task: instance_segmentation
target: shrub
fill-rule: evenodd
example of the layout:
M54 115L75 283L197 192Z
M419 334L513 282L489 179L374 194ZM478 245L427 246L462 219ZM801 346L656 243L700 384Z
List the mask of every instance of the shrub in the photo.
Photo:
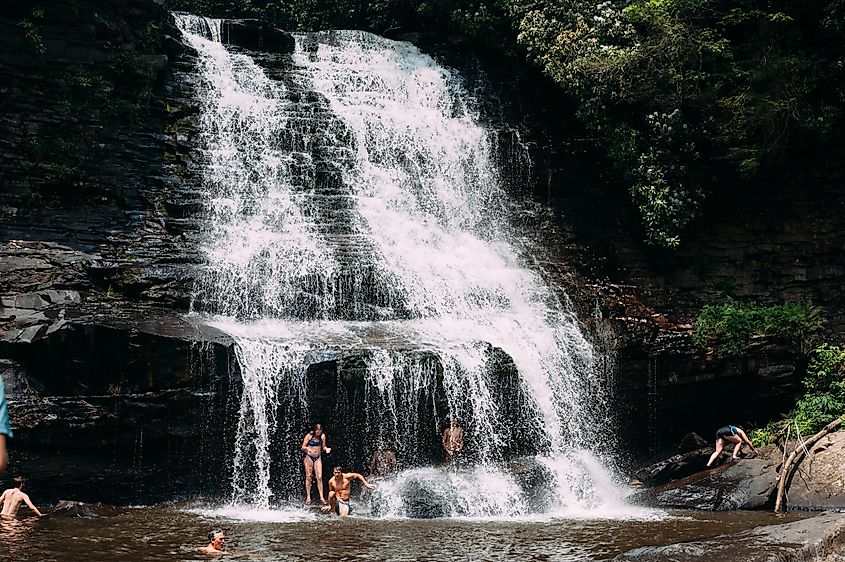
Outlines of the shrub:
M696 321L693 336L694 343L701 348L707 347L714 339L717 343L716 347L719 355L734 355L740 353L748 344L752 335L782 335L803 340L807 334L818 330L821 325L821 308L808 303L789 303L766 307L753 303L744 304L730 300L722 305L707 305L703 308Z
M807 392L798 401L795 407L784 420L773 422L762 428L753 430L749 436L756 447L775 441L778 436L784 432L787 425L796 424L803 437L814 434L836 418L845 414L845 350L839 347L826 344L822 344L812 352L806 375L802 382Z

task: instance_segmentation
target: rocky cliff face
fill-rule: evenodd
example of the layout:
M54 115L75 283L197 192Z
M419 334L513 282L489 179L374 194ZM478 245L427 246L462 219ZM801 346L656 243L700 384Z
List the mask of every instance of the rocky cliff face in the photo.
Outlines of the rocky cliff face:
M89 482L80 498L125 501L220 491L227 469L214 444L233 435L227 424L238 392L229 339L221 333L186 321L195 269L202 266L196 219L201 212L193 53L181 43L161 0L54 0L13 6L0 15L0 194L0 371L6 383L16 430L11 470L31 473L43 490L52 481L56 495L65 485ZM837 339L843 333L843 295L841 169L819 170L800 179L778 179L765 188L720 203L692 233L678 253L657 256L643 249L625 195L594 179L588 142L563 142L573 137L558 125L566 108L549 108L550 87L535 79L508 80L508 73L451 45L491 101L485 114L496 127L503 172L511 188L524 194L521 217L530 224L549 258L538 265L549 281L570 292L594 338L614 355L622 441L643 451L677 439L692 428L706 435L727 421L764 421L791 406L805 361L792 342L756 340L742 359L722 359L692 348L689 323L701 306L729 294L772 302L807 298L826 308L828 334ZM279 63L291 46L290 36L252 21L229 26L230 41L272 52L259 58L268 66ZM200 478L188 479L185 463L204 467ZM328 361L314 371L338 371L339 365ZM435 50L423 37L415 38L424 48Z

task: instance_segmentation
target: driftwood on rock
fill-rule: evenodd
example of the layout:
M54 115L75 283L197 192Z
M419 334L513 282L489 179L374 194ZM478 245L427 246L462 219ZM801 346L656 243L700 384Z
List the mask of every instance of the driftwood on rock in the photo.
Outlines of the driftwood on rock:
M827 425L817 433L804 441L799 440L798 445L781 466L774 510L775 514L781 512L787 482L805 453L817 443L821 438L835 430L843 423L843 417L839 417Z

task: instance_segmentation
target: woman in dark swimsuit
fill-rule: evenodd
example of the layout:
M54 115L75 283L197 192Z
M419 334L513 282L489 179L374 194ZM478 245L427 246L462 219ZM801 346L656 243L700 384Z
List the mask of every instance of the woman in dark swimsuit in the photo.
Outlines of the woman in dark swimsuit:
M311 504L311 485L312 473L316 477L318 490L321 504L326 504L324 493L322 477L322 466L321 455L323 451L330 453L331 449L326 446L326 437L320 424L316 424L311 432L305 435L302 442L301 449L304 453L305 478L306 504Z
M719 457L727 443L730 442L737 444L733 451L732 459L737 459L743 443L747 444L755 453L758 453L741 427L729 425L721 428L717 431L715 451L711 456L707 464L708 467L712 465L715 460Z

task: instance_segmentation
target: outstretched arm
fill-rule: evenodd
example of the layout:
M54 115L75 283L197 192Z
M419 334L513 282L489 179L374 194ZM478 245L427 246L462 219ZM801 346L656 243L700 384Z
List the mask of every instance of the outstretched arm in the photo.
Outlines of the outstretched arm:
M755 448L750 440L742 429L738 430L740 438L746 444L756 453L758 453L757 449Z
M40 517L43 516L43 515L31 501L28 495L24 494L23 495L23 499L27 506L36 514Z
M367 482L367 481L364 476L358 473L351 473L347 475L351 478L354 478L360 480L364 486L368 488L369 489L373 489L376 487L375 486Z
M324 432L321 436L322 446L322 450L323 450L328 454L330 454L331 450L331 448L326 445L326 435Z

